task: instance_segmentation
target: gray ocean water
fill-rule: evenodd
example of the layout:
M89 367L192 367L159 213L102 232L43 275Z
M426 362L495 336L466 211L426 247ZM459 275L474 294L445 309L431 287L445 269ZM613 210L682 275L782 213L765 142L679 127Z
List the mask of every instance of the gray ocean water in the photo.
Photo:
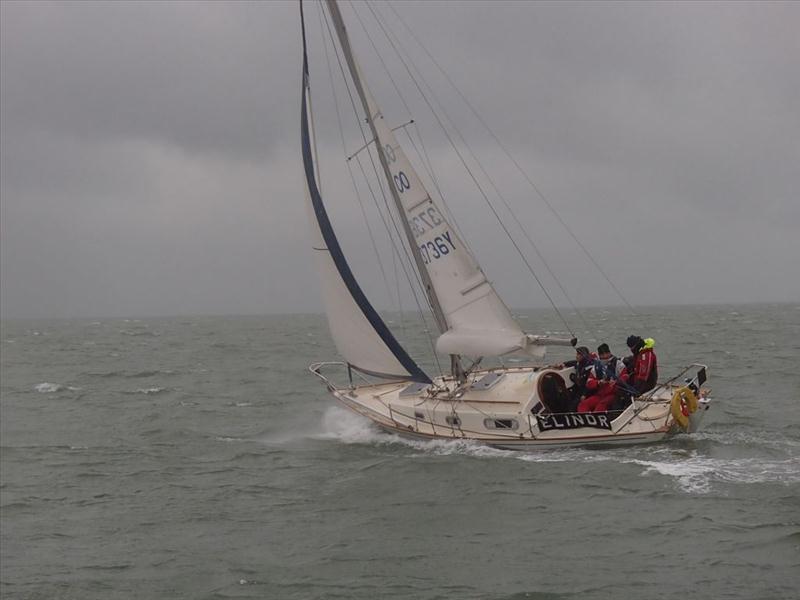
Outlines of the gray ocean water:
M458 442L412 443L381 432L337 406L305 366L312 361L336 358L323 316L291 316L29 321L3 321L0 343L2 354L0 526L2 598L320 598L488 598L509 599L634 598L795 599L800 577L800 304L653 308L633 317L621 310L586 310L579 335L588 346L607 340L619 352L628 333L655 337L663 375L696 361L708 363L714 403L701 433L655 446L598 450L574 449L511 453ZM392 324L412 351L424 355L429 344L418 323L396 314ZM558 331L558 322L545 312L530 311L520 316L528 330Z

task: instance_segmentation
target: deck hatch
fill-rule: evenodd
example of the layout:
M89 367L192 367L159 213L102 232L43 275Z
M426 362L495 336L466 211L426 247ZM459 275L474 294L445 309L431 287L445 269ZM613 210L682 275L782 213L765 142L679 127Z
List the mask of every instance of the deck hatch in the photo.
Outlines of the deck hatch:
M429 384L417 382L412 382L400 392L399 396L401 397L416 396L420 395L428 388Z
M485 375L471 385L471 388L482 391L487 390L494 386L497 382L505 376L505 373L496 372L492 372Z

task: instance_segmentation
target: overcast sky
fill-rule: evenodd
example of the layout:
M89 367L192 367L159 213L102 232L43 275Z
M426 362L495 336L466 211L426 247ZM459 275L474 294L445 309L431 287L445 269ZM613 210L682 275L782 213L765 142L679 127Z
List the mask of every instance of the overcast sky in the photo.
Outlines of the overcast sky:
M3 317L79 317L314 312L322 308L308 239L299 143L300 41L297 3L5 2L0 3L0 168L0 308ZM395 6L632 304L800 302L800 3L509 3L493 2L397 2ZM531 191L518 181L489 137L444 85L440 90L476 153L508 183L506 196L577 305L607 305L621 302ZM477 196L462 190L452 149L423 133L433 164L454 175L448 200L477 257L507 303L514 307L545 306L547 302ZM331 97L316 8L309 13L313 89L321 98L317 111L324 190L345 172L334 114L323 103ZM407 120L347 4L343 8L369 81L393 125ZM367 281L376 280L377 268L362 261L368 238L355 241L360 219L351 198L326 196L358 273ZM364 284L379 306L392 307L383 286ZM410 47L414 44L396 19L391 27ZM436 124L427 116L412 114L420 125ZM435 82L436 69L420 67Z

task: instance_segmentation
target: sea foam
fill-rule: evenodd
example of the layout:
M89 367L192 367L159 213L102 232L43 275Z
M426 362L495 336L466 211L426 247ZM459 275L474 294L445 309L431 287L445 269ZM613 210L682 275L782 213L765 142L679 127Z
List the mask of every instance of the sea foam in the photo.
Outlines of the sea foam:
M60 384L47 382L43 382L38 384L34 386L34 390L40 393L54 393L64 391L66 390L71 391L78 391L82 389L79 387L68 386Z
M35 391L42 393L54 393L66 389L62 385L54 383L44 382L34 386Z

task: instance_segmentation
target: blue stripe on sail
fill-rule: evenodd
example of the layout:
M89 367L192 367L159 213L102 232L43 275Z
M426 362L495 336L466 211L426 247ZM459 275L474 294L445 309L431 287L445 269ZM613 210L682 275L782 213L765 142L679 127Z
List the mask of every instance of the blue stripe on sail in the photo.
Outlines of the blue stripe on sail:
M304 47L301 120L301 139L304 167L313 207L323 238L340 275L352 297L376 332L395 357L410 375L411 380L426 383L432 383L431 379L426 375L401 346L373 307L359 286L347 262L331 224L316 184L309 134L307 115L306 89L308 84L308 63L306 49L304 22L303 25L303 43ZM301 20L302 18L302 1L301 3Z

